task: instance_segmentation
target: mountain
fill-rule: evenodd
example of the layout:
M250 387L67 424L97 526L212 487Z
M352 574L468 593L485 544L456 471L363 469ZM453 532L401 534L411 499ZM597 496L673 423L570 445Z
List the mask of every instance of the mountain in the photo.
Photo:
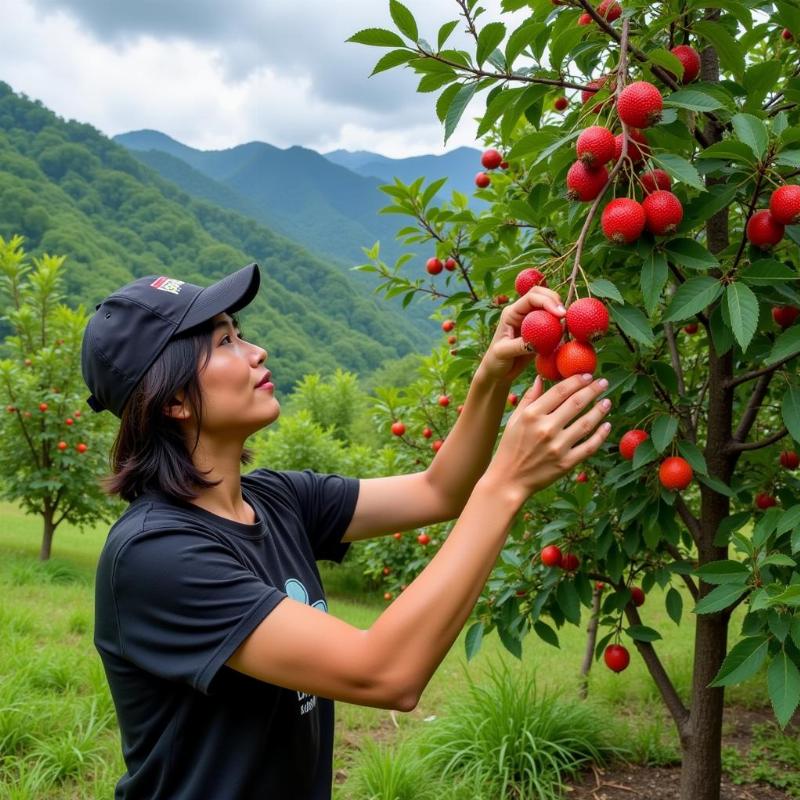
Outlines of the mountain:
M270 363L279 390L287 390L310 370L328 374L337 366L365 374L391 359L428 348L429 339L413 321L364 293L347 274L249 217L205 200L196 199L131 156L128 151L89 125L63 120L39 103L14 93L10 86L0 82L0 236L25 235L27 251L35 256L44 252L66 255L66 302L90 309L110 291L139 276L164 274L204 285L254 260L262 264L262 291L242 316L247 335L270 350ZM227 169L240 170L264 153L264 145L245 145L230 156Z

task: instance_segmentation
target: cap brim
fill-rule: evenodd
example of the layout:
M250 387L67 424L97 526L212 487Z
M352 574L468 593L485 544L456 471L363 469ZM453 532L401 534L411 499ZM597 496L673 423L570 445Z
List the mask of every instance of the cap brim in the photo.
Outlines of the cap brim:
M260 272L257 263L252 263L202 290L177 328L174 333L180 333L203 323L223 312L234 312L247 306L257 294L260 284Z

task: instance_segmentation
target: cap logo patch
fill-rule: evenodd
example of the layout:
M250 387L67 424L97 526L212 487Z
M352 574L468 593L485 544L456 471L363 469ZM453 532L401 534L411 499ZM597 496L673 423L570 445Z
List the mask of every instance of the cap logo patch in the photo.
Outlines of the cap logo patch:
M176 295L180 293L181 288L185 282L183 281L163 276L160 276L150 284L150 286L160 290L172 293Z

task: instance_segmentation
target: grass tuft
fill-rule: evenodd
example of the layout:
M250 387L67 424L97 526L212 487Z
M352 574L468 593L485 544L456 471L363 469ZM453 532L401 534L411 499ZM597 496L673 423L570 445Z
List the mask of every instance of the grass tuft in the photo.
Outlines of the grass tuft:
M375 743L369 739L365 739L361 749L357 766L353 771L351 779L356 797L366 800L432 800L437 796L431 784L431 777L420 761L416 747L412 743L402 742L391 747Z

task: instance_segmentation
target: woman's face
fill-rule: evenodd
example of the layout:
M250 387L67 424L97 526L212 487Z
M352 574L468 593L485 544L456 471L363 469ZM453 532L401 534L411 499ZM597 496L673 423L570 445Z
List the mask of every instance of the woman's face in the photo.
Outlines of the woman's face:
M210 358L198 377L203 400L203 413L202 432L210 435L240 431L245 437L273 422L279 416L280 406L274 395L274 387L270 379L263 383L264 377L270 377L270 371L263 365L269 355L264 349L241 338L230 316L225 312L214 317Z

